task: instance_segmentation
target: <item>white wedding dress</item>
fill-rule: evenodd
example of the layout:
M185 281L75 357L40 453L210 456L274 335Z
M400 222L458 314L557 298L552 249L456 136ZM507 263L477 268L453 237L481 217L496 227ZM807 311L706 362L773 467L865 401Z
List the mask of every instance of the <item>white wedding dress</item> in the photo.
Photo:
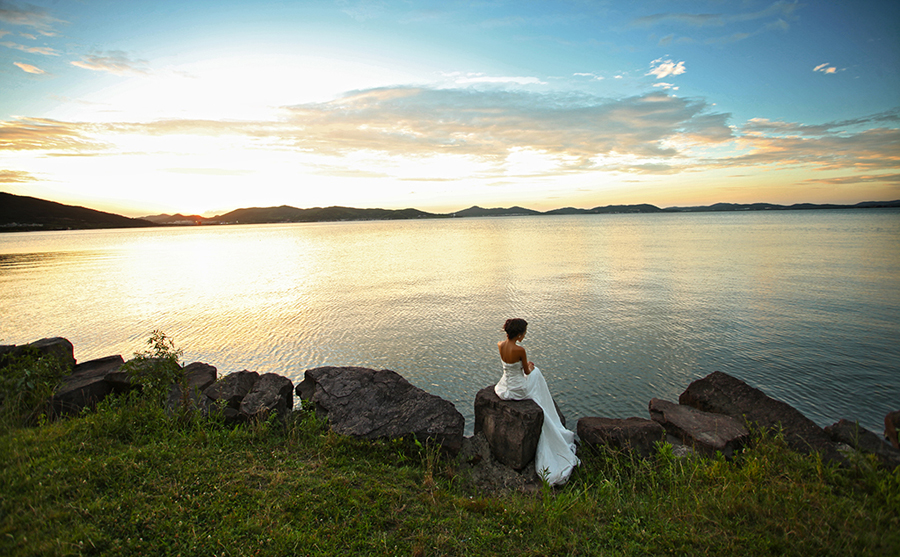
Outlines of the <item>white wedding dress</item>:
M544 411L544 419L535 457L536 472L541 475L545 474L549 485L561 485L567 481L573 469L581 462L575 454L576 450L574 439L575 434L563 426L558 414L547 384L541 372L536 366L530 374L525 375L520 362L510 364L502 361L503 374L493 390L502 400L512 400L533 399Z

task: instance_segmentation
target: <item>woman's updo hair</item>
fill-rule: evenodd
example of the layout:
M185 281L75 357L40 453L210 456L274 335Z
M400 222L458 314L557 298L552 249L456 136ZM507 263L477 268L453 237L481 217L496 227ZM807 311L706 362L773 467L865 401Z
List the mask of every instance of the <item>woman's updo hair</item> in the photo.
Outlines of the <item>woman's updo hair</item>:
M523 319L517 318L507 319L503 327L503 328L507 335L508 339L512 339L527 331L527 322Z

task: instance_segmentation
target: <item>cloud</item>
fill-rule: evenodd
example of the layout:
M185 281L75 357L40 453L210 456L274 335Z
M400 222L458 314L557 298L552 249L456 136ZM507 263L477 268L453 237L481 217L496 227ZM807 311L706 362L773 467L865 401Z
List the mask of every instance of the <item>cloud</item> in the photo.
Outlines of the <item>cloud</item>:
M475 84L506 84L529 85L546 85L547 83L535 77L521 76L489 76L482 73L471 73L452 72L442 74L450 78L455 83L460 85Z
M653 87L660 88L666 90L678 90L678 87L672 84L664 82L659 82L655 84L654 83Z
M29 47L8 41L0 42L0 46L4 46L10 48L33 54L39 54L51 56L57 56L60 54L55 50L48 47Z
M823 63L813 68L813 72L819 72L827 74L831 74L835 73L839 71L835 66L831 66L827 63Z
M18 7L9 2L0 0L0 21L12 25L30 27L42 34L46 36L55 36L54 25L67 22L51 16L47 11L41 8L30 5L23 7Z
M760 11L731 14L718 13L708 14L674 13L670 12L654 14L637 18L631 21L630 26L635 27L649 27L664 24L673 24L694 27L719 27L729 24L750 21L772 17L790 17L801 5L797 2L779 1Z
M14 62L13 64L21 69L27 73L36 74L40 75L45 73L45 71L32 65L18 62Z
M661 90L631 97L612 99L577 93L538 93L526 91L393 87L356 91L329 101L284 107L282 119L261 121L171 120L91 124L27 118L0 123L0 150L41 150L54 155L114 155L136 150L133 146L189 157L192 146L211 141L220 146L296 158L306 166L333 175L332 169L344 167L350 175L392 176L398 179L447 178L443 173L425 170L397 173L405 160L420 169L435 168L422 161L451 160L453 169L476 168L479 177L521 174L549 176L601 170L640 173L669 174L707 169L800 167L812 170L837 170L868 175L900 169L900 109L817 125L756 119L730 126L728 113L714 112L714 107L702 99L674 97ZM170 172L216 174L222 172L205 162L194 168L171 166Z
M81 61L72 61L71 64L78 67L94 71L101 71L111 73L115 75L138 74L147 74L146 61L140 60L131 60L125 52L119 51L112 51L105 54L96 54L87 56Z
M806 183L821 183L833 185L841 185L863 183L900 183L900 174L880 174L878 175L864 175L846 176L826 178L813 178L805 180Z
M0 183L24 183L38 180L28 172L24 171L4 170L0 169Z
M657 79L662 79L670 75L680 75L686 72L683 60L676 63L671 60L659 58L650 63L651 69L646 75L655 75Z
M20 118L12 121L0 122L0 151L7 150L21 150L68 151L80 153L85 153L102 149L106 147L104 143L91 137L92 133L97 131L93 126L88 124L70 123L47 119L37 118Z
M573 76L582 77L589 77L595 80L602 80L605 78L592 73L574 73Z

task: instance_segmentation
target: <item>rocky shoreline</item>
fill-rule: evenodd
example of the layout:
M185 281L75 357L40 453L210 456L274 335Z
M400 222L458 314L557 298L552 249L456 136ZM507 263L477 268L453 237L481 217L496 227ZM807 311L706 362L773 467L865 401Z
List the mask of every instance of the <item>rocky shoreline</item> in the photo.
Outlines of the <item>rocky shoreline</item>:
M270 373L262 374L245 370L220 376L213 365L196 362L184 366L186 391L179 385L170 386L167 408L170 413L180 408L208 415L215 410L227 424L287 416L294 410L294 393L325 420L336 433L367 439L412 437L423 443L438 444L447 454L458 457L475 484L487 489L520 488L540 483L532 462L543 419L542 409L532 400L501 401L490 384L477 393L474 403L475 434L464 438L464 417L451 403L412 385L396 372L356 367L323 367L306 370L302 381L296 387L289 378ZM896 428L900 426L900 411L886 415L884 437L864 429L852 420L843 419L823 429L792 407L719 370L690 384L675 403L654 398L648 404L649 418L630 417L626 419L592 416L578 418L575 428L581 447L602 446L633 452L644 459L655 455L659 441L671 442L675 454L722 455L729 459L749 441L751 428L781 432L788 447L803 454L819 454L825 463L848 466L847 455L854 451L874 454L882 465L890 470L900 465ZM77 364L72 343L56 336L20 346L0 345L0 358L30 351L57 356L70 371L47 404L52 416L73 415L115 393L122 393L138 388L122 368L125 362L120 354Z

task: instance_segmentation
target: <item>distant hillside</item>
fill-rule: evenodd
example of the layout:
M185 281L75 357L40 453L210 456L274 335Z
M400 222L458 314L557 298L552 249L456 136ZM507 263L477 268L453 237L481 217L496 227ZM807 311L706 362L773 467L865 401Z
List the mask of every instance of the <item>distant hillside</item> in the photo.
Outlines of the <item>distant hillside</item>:
M663 210L667 212L717 212L742 211L787 210L817 210L840 209L863 208L895 208L900 207L900 199L895 201L877 202L864 202L853 205L819 204L802 203L788 206L768 203L739 204L723 203L717 203L709 206L687 207L671 207Z
M450 213L449 216L456 217L474 217L497 216L514 216L537 215L543 214L540 212L516 206L509 208L494 208L486 209L478 206L474 206L454 213Z
M0 192L0 231L60 230L75 229L128 228L156 226L154 223L140 219L135 219L82 207L66 205L36 198Z
M228 213L210 218L210 222L224 224L249 224L303 222L370 220L389 220L400 219L433 218L441 216L413 209L394 210L378 209L361 209L335 206L323 208L300 209L289 206L238 209Z
M648 204L603 206L587 209L568 207L542 212L516 206L509 208L484 208L476 206L449 214L431 213L411 208L399 210L381 209L363 209L337 206L302 209L289 206L243 208L210 218L194 215L154 215L136 219L76 206L71 206L39 199L0 192L0 231L57 230L68 229L121 228L156 226L247 224L408 219L559 215L656 213L786 210L893 208L900 208L900 200L881 202L864 202L853 205L836 205L796 204L788 206L765 203L744 204L718 203L710 206L661 208Z
M197 215L184 215L177 213L173 215L164 214L141 217L143 219L161 225L190 225L209 224L211 219Z

